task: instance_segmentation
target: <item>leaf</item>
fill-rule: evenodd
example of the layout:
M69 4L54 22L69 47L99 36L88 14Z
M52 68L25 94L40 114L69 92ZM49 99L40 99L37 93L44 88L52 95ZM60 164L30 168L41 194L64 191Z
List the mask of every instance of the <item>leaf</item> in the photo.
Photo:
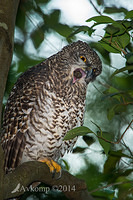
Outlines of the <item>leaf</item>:
M102 98L102 100L104 100L108 98L114 98L118 100L120 103L121 99L121 95L123 92L111 86L110 85L109 89L105 90L104 93L105 94Z
M116 115L117 115L123 112L126 112L127 108L127 105L116 105L115 109L114 110Z
M116 168L117 161L118 162L119 162L121 158L120 152L121 154L122 150L118 150L120 151L116 151L115 154L113 154L111 155L112 152L114 153L114 151L112 151L109 152L109 154L108 158L105 163L104 168L104 173L106 174L110 174L111 175Z
M37 27L38 28L34 30L31 35L31 38L36 49L40 46L44 39L44 34L45 33L41 32L40 26L39 28Z
M108 90L106 90L106 93L109 94L115 94L119 92L119 90L114 87L110 86Z
M101 15L103 16L97 16L90 18L87 20L85 21L87 22L94 21L101 24L104 23L111 23L115 22L113 19L107 16Z
M84 153L84 151L88 148L84 147L76 147L73 149L73 153Z
M25 8L24 10L22 6L19 6L16 19L16 26L20 28L23 33L24 31L25 23L26 19Z
M133 65L129 65L131 66L124 67L120 69L117 69L111 76L111 78L115 75L122 72L129 70L133 70Z
M125 55L125 57L127 61L128 64L132 64L133 66L133 53L129 53Z
M87 135L85 135L84 134L83 139L88 146L89 146L95 142L95 141L94 137Z
M65 168L68 172L70 168L70 167L67 161L63 159L60 160L63 161L63 162L65 166Z
M123 157L132 159L132 156L127 155L124 153L122 153L122 150L117 150L119 151L110 151L109 155L117 157Z
M125 20L127 21L122 21L122 25L125 26L123 27L129 30L132 30L133 26L133 21L129 21Z
M114 76L112 81L114 85L114 87L120 88L118 89L122 91L124 90L128 91L126 90L133 90L133 75L130 75L126 77L124 76L119 77L121 76Z
M122 7L119 7L119 8L115 6L111 7L105 7L104 12L105 13L111 14L114 13L121 13L119 12L127 13L128 10Z
M103 48L109 52L116 53L120 53L121 52L120 49L119 49L116 47L111 46L111 44L107 42L103 41L103 39L100 41L99 41Z
M58 33L64 37L66 37L66 38L72 33L73 29L74 28L72 28L67 25L59 23L57 23L57 24L52 26L53 29Z
M110 152L111 143L107 142L102 139L98 138L99 142L103 148L106 155L108 155L109 150ZM112 138L112 137L111 133L106 132L102 132L102 136L101 134L98 130L97 135L100 136L101 136L106 139L110 141Z
M113 115L118 115L122 113L122 112L126 112L127 108L127 104L122 105L124 104L116 104L114 105L110 108L109 109L109 110L107 114L108 119L111 120L113 120L111 119L115 116Z
M128 94L133 98L133 90L129 91L128 90Z
M125 33L117 37L118 41L123 49L130 43L130 35L127 33Z
M114 21L110 26L110 24L106 26L105 31L106 31L104 36L101 41L100 39L100 44L108 51L114 53L120 53L122 50L123 49L130 43L130 33L129 35L128 30L131 30L131 23L129 22L125 23L127 22L120 20L118 21Z
M111 35L118 33L120 30L119 28L112 25L108 25L105 29L107 33L109 33Z
M77 27L76 28L76 29L73 33L68 36L69 37L71 37L81 32L82 32L86 33L87 31L90 37L91 35L95 30L91 28L90 28L87 26L79 26Z
M125 19L133 18L133 10L132 10L128 12L127 13L125 17Z
M75 138L76 136L80 136L85 135L88 133L93 133L90 129L84 126L80 126L82 127L77 127L67 132L63 140L69 140Z
M37 0L38 5L40 3L46 4L51 0Z
M52 25L53 24L57 24L59 21L59 19L61 11L58 9L54 9L56 10L52 10L54 11L49 15L47 20L45 20L48 25L49 24ZM45 18L45 17L44 15L44 20Z
M116 105L112 106L114 107L109 108L107 115L108 120L112 120L115 114L114 108L115 110Z

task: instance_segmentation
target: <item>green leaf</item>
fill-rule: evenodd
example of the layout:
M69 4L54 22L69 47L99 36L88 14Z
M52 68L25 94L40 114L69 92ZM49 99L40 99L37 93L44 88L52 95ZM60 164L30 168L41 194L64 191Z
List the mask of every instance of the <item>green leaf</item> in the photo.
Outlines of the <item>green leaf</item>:
M90 129L84 126L80 126L82 127L77 127L67 132L63 140L69 140L74 138L78 136L86 135L88 133L93 133Z
M94 21L101 24L104 23L111 23L115 22L113 19L107 16L101 15L103 16L97 16L90 18L87 20L85 21L87 22Z
M88 148L84 147L76 147L73 149L73 153L84 153L84 151Z
M133 64L133 53L129 53L125 55L125 57L127 61L128 64Z
M104 37L100 40L100 44L108 51L114 53L120 53L122 50L123 49L130 43L130 34L127 32L133 28L130 27L132 27L130 22L126 22L121 20L119 21L115 21L110 25L109 23L105 29L106 32L105 33Z
M105 29L108 34L112 35L118 33L120 30L120 28L112 25L108 25Z
M38 5L39 3L46 4L51 0L37 0Z
M117 150L119 151L111 151L110 150L109 155L117 157L121 157L119 158L123 157L132 159L132 156L127 155L124 153L122 153L122 150Z
M104 100L108 98L114 98L118 100L120 103L121 101L121 92L116 92L118 93L110 93L102 97L102 100Z
M112 106L114 107L109 108L107 115L108 120L112 120L115 114L115 110L114 112L116 105Z
M130 35L128 33L124 33L124 34L118 36L117 39L119 43L123 49L130 43Z
M118 115L123 112L126 112L127 108L127 107L126 103L125 105L121 104L116 104L114 105L110 108L109 109L107 115L108 119L111 120L113 120L111 119L115 116L113 115Z
M64 37L67 37L65 38L69 37L70 33L71 34L73 30L73 28L72 28L67 25L59 23L58 22L55 26L54 24L52 28L58 33Z
M88 146L89 146L95 142L95 141L94 137L87 135L85 135L84 134L83 139Z
M24 29L25 25L26 17L25 9L21 6L19 6L16 19L16 26L20 28L23 33L24 31L25 27Z
M109 52L116 53L118 53L122 52L118 49L117 48L117 47L110 46L112 45L108 43L109 42L103 41L103 39L100 41L99 41L103 48Z
M114 76L112 81L114 85L114 87L120 88L118 89L122 91L124 90L128 91L126 90L133 90L133 75L128 75L130 76L120 76L122 77L118 76Z
M40 28L36 27L38 28L34 30L31 35L31 38L36 49L40 46L44 39L44 34L45 33L41 32Z
M107 142L102 139L98 138L99 142L103 148L106 155L108 155L108 151L109 152L111 147L111 143ZM102 132L102 136L101 134L98 130L97 135L100 136L101 136L106 139L110 141L112 138L112 137L111 133L106 132Z
M128 94L133 98L133 90L129 91L128 90Z
M49 22L50 25L55 24L57 24L59 21L59 19L61 11L58 9L54 9L56 10L52 10L54 11L49 15L47 20L45 20L45 16L44 15L44 19L48 25Z
M104 12L105 13L111 14L114 13L119 13L124 12L122 13L127 13L128 10L122 7L119 7L119 8L115 6L111 7L105 7Z
M133 21L132 20L130 21L124 20L126 21L122 21L122 25L125 26L123 27L129 30L132 30L133 26Z
M118 150L120 151L116 151L115 154L111 154L113 152L114 153L114 151L110 151L109 154L108 158L105 163L104 168L104 173L106 174L110 174L110 175L114 173L112 172L116 169L116 165L118 161L119 162L121 158L121 155L120 155L122 152L122 150Z
M86 33L87 31L90 37L91 35L95 30L87 26L79 26L77 27L78 26L75 27L76 29L73 33L68 36L69 37L71 37L81 32L82 32Z
M106 93L109 94L114 94L119 92L119 90L111 86L110 86L108 90L106 90Z
M117 69L111 76L111 78L115 75L122 72L129 70L133 70L133 65L129 65L131 66L124 67L120 69Z
M115 109L114 110L116 115L117 115L123 112L126 112L127 108L127 105L116 105Z
M125 17L125 19L133 18L133 10L132 10L128 12L127 13Z
M65 166L65 168L68 172L70 168L70 167L67 161L63 159L60 160L63 161L63 162Z

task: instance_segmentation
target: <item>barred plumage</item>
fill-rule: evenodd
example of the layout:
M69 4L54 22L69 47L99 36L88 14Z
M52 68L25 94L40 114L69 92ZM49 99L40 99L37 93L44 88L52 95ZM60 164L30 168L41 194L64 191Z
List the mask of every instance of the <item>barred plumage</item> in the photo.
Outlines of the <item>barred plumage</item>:
M13 169L23 162L31 160L39 160L46 157L58 160L67 151L71 150L76 140L76 139L68 141L63 141L66 132L75 127L83 125L83 116L85 104L86 90L87 84L100 74L102 69L100 60L97 54L84 42L78 41L63 48L61 51L47 59L43 62L29 69L22 75L20 77L12 90L7 103L4 115L3 126L3 135L1 140L5 155L5 168L7 172L11 168Z

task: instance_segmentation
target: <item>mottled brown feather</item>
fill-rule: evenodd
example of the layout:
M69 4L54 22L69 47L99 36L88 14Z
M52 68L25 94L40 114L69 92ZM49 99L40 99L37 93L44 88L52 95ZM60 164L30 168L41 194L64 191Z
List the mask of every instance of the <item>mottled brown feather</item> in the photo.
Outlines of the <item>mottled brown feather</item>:
M63 141L63 138L66 132L76 126L83 125L83 119L84 107L86 92L86 87L87 85L85 81L77 81L74 85L72 82L73 74L72 70L76 69L81 64L79 60L81 55L86 57L86 66L91 66L96 69L95 77L101 73L101 62L97 54L85 42L78 41L63 48L61 51L47 59L43 62L29 69L19 77L11 92L5 109L3 123L3 133L1 142L5 155L5 168L7 171L18 166L22 162L29 160L37 160L43 157L50 157L57 160L59 157L64 155L65 151L70 151L76 140L76 139L68 141Z

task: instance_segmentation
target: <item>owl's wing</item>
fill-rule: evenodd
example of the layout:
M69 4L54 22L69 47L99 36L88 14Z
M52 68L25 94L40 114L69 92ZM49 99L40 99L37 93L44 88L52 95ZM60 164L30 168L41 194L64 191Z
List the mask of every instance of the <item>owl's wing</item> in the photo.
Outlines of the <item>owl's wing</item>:
M26 138L25 137L28 132L28 122L31 110L34 109L35 103L36 105L36 100L37 96L39 93L46 80L47 74L46 66L43 64L39 65L38 65L31 68L21 76L20 77L14 86L9 97L6 107L4 115L3 124L3 135L1 141L2 146L5 154L5 166L6 172L7 170L15 168L19 164L22 157L23 151L25 147L26 142Z

